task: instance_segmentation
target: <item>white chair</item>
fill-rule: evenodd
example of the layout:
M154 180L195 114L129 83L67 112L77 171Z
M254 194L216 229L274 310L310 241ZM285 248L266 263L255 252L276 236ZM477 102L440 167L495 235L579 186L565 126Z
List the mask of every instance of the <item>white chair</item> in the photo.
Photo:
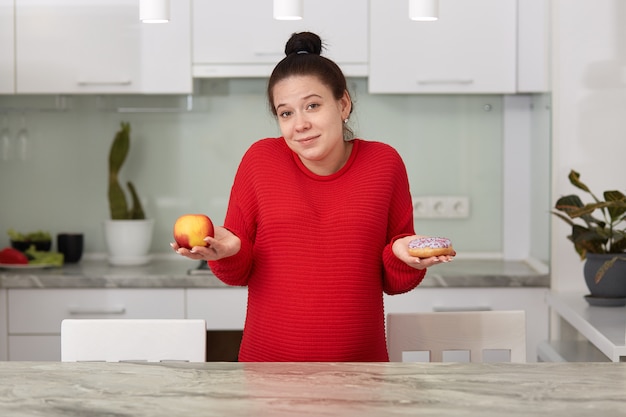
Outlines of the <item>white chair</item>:
M443 362L447 354L456 351L469 351L469 362L487 362L482 355L488 351L503 351L511 352L508 360L495 360L502 362L526 362L526 328L525 311L457 311L453 312L407 313L391 313L387 315L387 339L390 362L403 362L403 352L429 352L429 362ZM455 363L461 360L450 360Z
M141 361L154 362L173 361L204 362L206 357L206 324L205 320L177 319L67 319L62 321L61 330L61 358L62 362L95 361L117 362L124 361Z

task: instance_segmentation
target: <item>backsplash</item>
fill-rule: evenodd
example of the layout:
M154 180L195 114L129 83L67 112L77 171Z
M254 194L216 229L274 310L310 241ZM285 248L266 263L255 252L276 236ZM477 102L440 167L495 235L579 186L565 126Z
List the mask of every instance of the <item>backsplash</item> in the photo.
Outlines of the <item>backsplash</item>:
M106 194L108 151L114 135L123 120L131 123L131 151L121 173L121 180L133 180L144 203L147 214L157 219L151 252L168 253L174 220L183 213L207 213L218 225L223 222L231 184L239 161L246 149L259 138L280 135L266 102L265 93L266 81L261 79L198 80L192 110L149 112L136 110L126 113L119 112L120 103L132 97L71 96L57 111L50 103L59 98L0 96L0 129L5 127L2 110L11 109L6 119L13 139L20 127L22 114L19 109L26 108L25 123L28 133L26 158L0 159L0 247L9 245L7 229L12 228L22 232L46 230L55 235L62 232L84 232L86 253L106 252L101 222L109 216ZM350 122L358 137L389 143L399 151L407 166L413 195L452 195L470 197L470 217L461 219L417 219L415 227L419 234L450 236L459 252L502 252L502 171L503 98L498 95L369 95L366 79L350 79L350 87L355 107ZM162 107L158 101L185 101L181 98L139 97L141 103ZM547 185L538 198L537 216L545 217L547 210L542 197ZM549 161L546 146L538 150L537 161ZM533 234L545 237L547 250L548 230L537 230ZM537 135L550 135L548 126ZM538 258L547 259L547 253L538 253Z

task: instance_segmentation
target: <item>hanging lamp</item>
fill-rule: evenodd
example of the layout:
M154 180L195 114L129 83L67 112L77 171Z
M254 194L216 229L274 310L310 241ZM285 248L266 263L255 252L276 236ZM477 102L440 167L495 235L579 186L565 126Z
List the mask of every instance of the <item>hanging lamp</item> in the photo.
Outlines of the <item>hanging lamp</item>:
M167 23L170 19L170 0L140 0L140 20L144 23Z
M273 13L274 19L279 20L301 20L303 17L303 0L273 0Z
M409 19L416 21L434 21L438 20L439 10L439 0L409 0Z

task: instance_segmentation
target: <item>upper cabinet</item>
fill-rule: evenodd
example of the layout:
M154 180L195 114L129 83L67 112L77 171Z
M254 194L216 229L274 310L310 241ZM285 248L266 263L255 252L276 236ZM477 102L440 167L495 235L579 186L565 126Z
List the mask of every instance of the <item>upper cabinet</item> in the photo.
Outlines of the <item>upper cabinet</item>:
M192 7L193 59L193 77L268 77L273 68L284 56L284 45L293 32L310 31L319 35L327 48L322 54L334 60L348 76L366 76L368 59L368 4L366 0L304 0L304 19L297 21L278 21L273 18L273 0L257 0L243 3L234 1L210 0L193 0Z
M518 40L517 44L518 58L517 92L522 93L550 92L550 0L518 0Z
M139 21L139 2L135 0L52 0L43 2L39 0L15 0L16 92L31 94L82 94L105 93L163 94L192 92L190 22L190 0L171 1L171 22L164 24L144 24ZM4 23L0 21L0 31L4 31Z
M15 85L14 60L15 56L14 45L14 0L0 0L0 89L0 94L13 94L15 91Z
M439 20L432 22L411 21L408 17L408 1L370 0L370 49L369 90L373 93L516 93L517 42L517 0L439 0Z

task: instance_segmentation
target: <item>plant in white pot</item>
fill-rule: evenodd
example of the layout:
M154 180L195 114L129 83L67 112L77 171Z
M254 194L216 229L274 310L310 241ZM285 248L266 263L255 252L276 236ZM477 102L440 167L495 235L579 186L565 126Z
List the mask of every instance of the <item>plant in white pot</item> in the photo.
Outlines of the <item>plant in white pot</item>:
M116 134L112 143L109 154L108 197L110 209L110 220L106 220L104 224L105 238L109 255L109 262L113 265L143 265L150 261L149 253L153 232L154 220L146 218L140 199L132 182L128 180L127 184L131 197L131 204L129 205L124 191L119 182L119 172L127 157L130 147L130 124L122 121L120 130Z
M597 305L626 305L626 196L618 190L603 191L603 199L598 198L585 184L580 181L580 174L572 169L568 177L573 186L588 193L594 201L590 203L583 203L579 196L574 194L561 197L556 201L554 214L569 224L572 228L572 233L567 237L574 245L576 251L585 263L583 271L586 283L591 293L585 297L590 304Z

